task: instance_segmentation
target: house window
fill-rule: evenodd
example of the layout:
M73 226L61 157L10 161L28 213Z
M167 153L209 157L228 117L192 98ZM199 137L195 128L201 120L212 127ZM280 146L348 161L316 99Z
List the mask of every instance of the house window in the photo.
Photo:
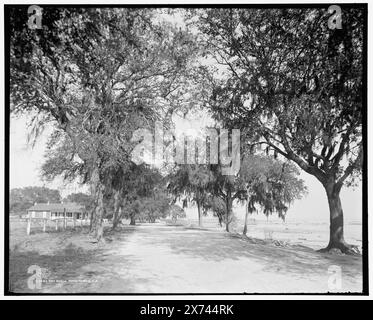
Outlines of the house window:
M34 212L34 216L32 217L39 218L43 218L43 212Z

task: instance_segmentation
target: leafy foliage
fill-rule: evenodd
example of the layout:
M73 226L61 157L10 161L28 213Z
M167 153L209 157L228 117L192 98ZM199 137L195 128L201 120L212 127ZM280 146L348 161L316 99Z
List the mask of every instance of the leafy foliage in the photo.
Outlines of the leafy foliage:
M284 219L289 206L295 199L301 199L308 189L304 186L304 181L298 178L299 170L292 164L288 162L281 162L267 156L251 155L246 157L242 164L240 174L240 178L246 188L247 208L249 213L258 212L258 205L266 216L276 212L280 218Z
M73 193L69 194L66 198L63 199L64 202L72 202L78 204L82 206L88 211L92 210L92 208L94 200L91 195L85 193L79 192L77 193Z
M61 201L61 196L58 190L51 189L44 187L40 187L32 186L34 187L15 188L10 191L10 211L16 213L20 214L21 213L25 213L27 209L34 205L35 202L40 203L49 203L47 202L55 203Z
M245 136L244 140L246 144L266 146L267 153L273 153L275 157L281 155L297 164L301 169L317 178L324 187L328 198L331 225L328 249L337 248L345 252L351 251L344 239L343 230L343 212L340 199L340 192L343 185L352 185L360 178L363 161L363 107L364 103L363 80L363 72L364 30L367 26L366 15L366 8L360 7L342 6L343 29L332 29L327 26L330 15L326 9L317 8L301 9L260 9L256 10L234 9L226 10L202 9L195 24L201 32L210 54L224 68L224 75L214 81L214 87L211 97L210 108L216 119L231 128L240 128Z
M202 209L207 205L210 185L212 181L213 176L208 166L204 165L183 164L176 167L172 173L167 176L168 184L167 188L168 192L174 196L174 201L179 200L183 200L183 206L186 207L189 203L193 203L197 206L199 218L199 223L201 226L201 214L207 212Z
M346 179L360 172L362 160L362 94L363 10L347 8L343 10L343 29L328 29L328 12L322 9L224 10L205 10L199 21L200 28L211 44L210 51L226 69L225 76L215 88L212 98L212 110L216 117L230 127L241 128L252 141L256 139L270 147L273 151L295 162L304 170L313 175L325 185L332 179L338 190Z
M43 7L48 14L43 19L43 29L35 32L30 31L22 21L16 18L11 18L11 64L11 108L13 113L31 112L35 114L33 131L37 137L48 122L56 126L56 131L52 139L43 172L49 180L61 174L69 181L77 176L83 177L83 182L91 183L91 192L95 200L97 224L102 220L103 209L102 205L105 194L114 185L115 173L119 170L126 171L131 165L130 156L134 143L129 142L135 129L152 126L156 120L169 116L176 96L184 94L185 73L189 59L195 51L193 41L188 32L175 28L169 23L157 20L154 14L155 10L147 9L100 9L86 8L50 9Z

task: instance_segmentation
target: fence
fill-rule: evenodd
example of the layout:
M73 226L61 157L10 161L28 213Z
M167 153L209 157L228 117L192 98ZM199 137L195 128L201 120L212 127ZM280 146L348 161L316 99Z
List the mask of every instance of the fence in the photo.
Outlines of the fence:
M68 216L60 217L47 218L43 217L32 217L30 214L27 220L27 234L30 235L33 222L39 225L39 226L42 225L43 232L46 232L47 226L51 224L51 223L54 224L54 227L56 231L58 231L61 224L62 224L62 230L66 230L69 222L72 222L72 227L75 228L78 224L82 227L85 225L89 225L90 223L90 219L86 218L77 219L76 215L74 213L73 217L66 217Z

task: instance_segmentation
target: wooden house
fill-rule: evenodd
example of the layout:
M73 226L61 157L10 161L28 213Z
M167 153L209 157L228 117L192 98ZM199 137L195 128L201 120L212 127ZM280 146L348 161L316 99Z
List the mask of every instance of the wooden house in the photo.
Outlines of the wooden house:
M52 220L54 224L57 231L58 229L59 222L63 221L63 228L65 229L70 221L73 225L75 227L77 221L80 221L81 225L82 225L84 221L88 219L88 215L84 207L79 205L75 203L60 203L36 203L31 207L27 210L28 218L27 230L27 234L30 234L31 230L32 221L37 222L42 222L43 226L43 231L45 232L47 226Z

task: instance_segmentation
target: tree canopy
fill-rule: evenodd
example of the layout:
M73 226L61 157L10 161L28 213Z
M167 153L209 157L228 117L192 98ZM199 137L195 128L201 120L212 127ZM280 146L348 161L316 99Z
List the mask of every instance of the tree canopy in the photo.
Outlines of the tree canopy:
M327 26L330 15L326 9L265 9L261 10L231 9L227 10L205 9L199 14L197 24L209 46L209 52L225 70L224 76L217 80L211 98L211 109L217 120L232 128L240 128L247 138L246 144L259 144L267 146L275 155L279 154L297 164L301 169L317 178L325 188L329 202L331 221L330 242L328 248L338 248L345 252L350 250L343 237L343 213L339 197L340 191L343 185L353 183L355 177L360 177L363 157L363 129L362 125L363 107L363 31L365 27L364 12L361 8L345 7L342 14L343 29L332 29Z
M267 215L275 213L284 218L289 205L307 191L297 169L298 168L315 177L324 187L328 199L330 215L330 240L326 249L337 248L349 253L351 248L343 238L343 213L340 197L341 187L355 185L360 180L364 155L363 144L364 89L363 85L365 13L360 7L347 5L343 7L342 28L329 28L330 14L326 8L275 8L259 9L225 8L175 9L182 17L182 26L163 18L164 10L153 8L74 8L49 7L43 13L43 23L40 29L27 28L27 7L13 7L8 10L10 22L10 107L12 114L31 114L32 135L36 140L48 124L55 128L49 139L41 174L49 181L60 175L67 181L77 181L90 186L92 232L98 240L103 238L102 220L107 211L113 210L113 228L125 216L135 223L136 217L163 217L171 208L170 194L176 200L196 203L200 226L203 214L213 210L229 231L234 201L246 202L248 214L260 209ZM156 123L167 129L172 126L173 115L180 110L184 117L190 111L201 107L214 118L219 138L223 139L220 129L240 130L241 169L233 174L225 175L221 163L171 165L163 171L145 164L134 163L131 155L138 142L131 139L138 129L154 130Z
M19 188L15 188L10 191L10 212L18 213L18 214L22 213L26 213L26 210L33 206L35 202L38 203L49 203L47 202L55 203L61 201L61 196L59 190L52 189L44 187L31 186L29 187Z
M11 85L11 104L13 113L31 112L35 114L34 121L34 134L39 134L45 124L51 122L55 124L56 131L51 138L49 159L44 167L46 175L52 178L57 175L63 174L66 179L84 175L83 182L88 182L91 186L91 193L95 200L97 222L94 226L94 231L98 238L102 237L103 198L106 186L111 185L110 174L119 169L124 170L131 166L130 155L134 144L130 142L134 130L145 127L151 127L155 121L169 116L168 111L174 107L175 96L184 94L184 75L188 61L193 55L193 43L188 32L176 28L164 21L158 21L152 9L53 9L41 30L35 32L31 31L17 19L11 19L12 30L11 63L12 80Z

